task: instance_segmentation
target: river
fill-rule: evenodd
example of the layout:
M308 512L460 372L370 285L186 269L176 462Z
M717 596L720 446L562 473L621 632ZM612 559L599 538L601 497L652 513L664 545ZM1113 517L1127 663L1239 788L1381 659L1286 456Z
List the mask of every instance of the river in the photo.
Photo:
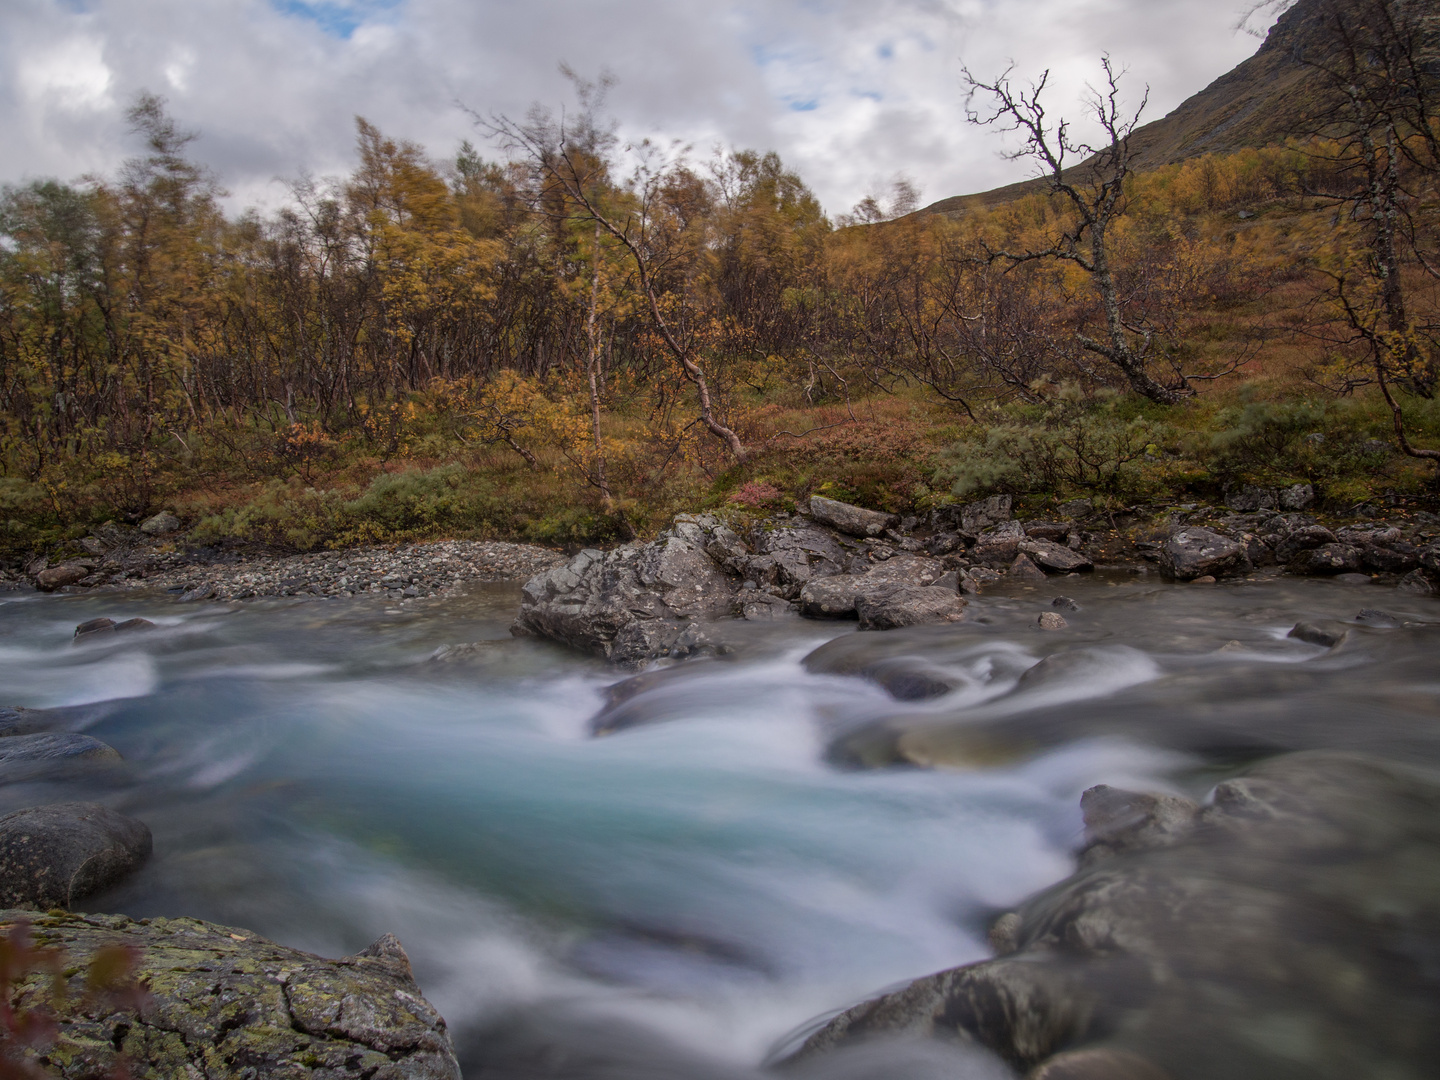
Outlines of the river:
M141 873L83 906L142 917L187 915L250 928L279 942L331 957L355 952L388 930L404 942L426 995L450 1021L468 1077L745 1077L796 1027L912 977L988 956L986 928L995 915L1072 871L1082 790L1100 783L1202 796L1226 772L1273 750L1336 746L1440 765L1440 604L1372 587L1278 578L1217 586L1172 586L1146 577L1097 575L1055 583L1079 604L1058 634L1034 627L1059 587L981 596L957 626L860 635L847 623L736 624L737 652L665 678L626 702L623 729L595 738L590 725L617 673L546 643L508 639L519 585L477 586L466 596L401 610L367 599L181 605L168 595L6 595L0 606L0 680L8 704L82 707L82 729L119 749L126 767L78 780L0 786L0 812L60 799L97 798L151 826L156 855ZM828 655L903 658L953 686L944 696L902 702L869 679L806 669L804 657L837 637ZM876 732L911 731L911 755L944 767L851 767ZM157 630L71 646L75 624L97 616L152 619ZM852 1065L855 1077L958 1075L955 1064L918 1053L915 1059ZM1350 637L1334 650L1286 636L1297 621L1346 620ZM426 663L438 645L496 640L468 663ZM972 1061L970 1075L1005 1075Z

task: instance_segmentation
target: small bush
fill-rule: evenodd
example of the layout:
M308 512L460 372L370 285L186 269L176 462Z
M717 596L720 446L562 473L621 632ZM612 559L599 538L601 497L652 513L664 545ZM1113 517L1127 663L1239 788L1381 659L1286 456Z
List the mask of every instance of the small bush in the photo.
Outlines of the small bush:
M936 478L960 498L991 492L1022 494L1039 492L1058 493L1073 490L1127 496L1145 494L1160 481L1161 468L1147 468L1147 462L1161 464L1159 445L1174 437L1168 426L1133 412L1124 399L1111 395L1087 401L1076 387L1066 387L1047 405L1027 409L1010 422L975 427L946 453Z

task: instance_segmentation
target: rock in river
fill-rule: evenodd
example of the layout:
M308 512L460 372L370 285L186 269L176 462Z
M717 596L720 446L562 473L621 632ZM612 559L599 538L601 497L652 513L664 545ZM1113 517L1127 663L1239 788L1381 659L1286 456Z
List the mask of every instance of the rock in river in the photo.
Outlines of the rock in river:
M908 626L956 622L963 619L965 602L956 591L938 586L908 585L893 585L857 594L855 605L861 630L885 630Z
M521 607L511 633L547 637L624 664L636 664L667 652L692 619L729 615L737 584L707 554L698 538L687 539L673 531L648 544L626 546L612 551L584 550L565 564L531 578L524 587Z
M332 961L270 942L250 932L186 918L137 921L118 915L35 914L0 910L0 932L27 918L38 943L66 950L70 983L69 1005L56 1005L49 975L33 975L18 983L15 1004L22 1009L53 1008L59 1016L57 1037L37 1058L50 1074L69 1080L112 1075L122 1053L135 1080L185 1080L222 1077L293 1080L460 1080L460 1071L444 1020L421 994L400 943L387 934L362 953ZM88 963L98 950L120 947L132 950L139 961L135 979L147 988L149 999L138 1013L105 1003L78 1006Z
M1029 538L1018 543L1018 550L1044 570L1059 573L1093 570L1093 561L1086 556L1063 545L1044 539Z
M1206 575L1220 577L1239 572L1246 568L1248 562L1245 549L1241 544L1209 529L1190 527L1175 531L1160 545L1159 564L1162 575L1172 580L1187 581Z
M118 752L104 742L83 734L56 732L38 732L0 738L0 780L6 781L52 773L69 771L73 768L117 763L122 760Z
M1416 1080L1431 1076L1440 1053L1440 1003L1433 960L1440 948L1440 782L1430 775L1357 754L1305 753L1277 757L1218 785L1205 808L1173 796L1093 788L1084 798L1087 851L1075 875L1027 900L996 935L1007 955L929 976L842 1013L809 1038L799 1055L807 1058L872 1037L919 1035L984 1045L1030 1076L1167 1076L1177 1080L1346 1080L1361 1076ZM1058 1068L1083 1052L1130 1063L1130 1071L1075 1072Z
M45 908L68 907L76 900L111 885L139 867L150 854L152 845L150 830L143 823L94 803L62 803L20 810L0 818L0 906Z

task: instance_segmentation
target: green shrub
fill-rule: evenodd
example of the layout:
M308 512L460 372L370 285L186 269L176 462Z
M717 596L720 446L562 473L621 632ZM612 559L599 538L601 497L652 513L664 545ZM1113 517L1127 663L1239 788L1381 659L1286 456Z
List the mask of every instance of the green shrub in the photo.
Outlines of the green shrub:
M1169 426L1137 413L1123 397L1107 395L1087 400L1076 387L1064 387L1050 403L1017 411L1011 421L975 426L946 453L936 481L948 485L957 499L991 492L1026 493L1080 491L1126 496L1140 495L1154 488L1164 470L1159 446L1174 437Z

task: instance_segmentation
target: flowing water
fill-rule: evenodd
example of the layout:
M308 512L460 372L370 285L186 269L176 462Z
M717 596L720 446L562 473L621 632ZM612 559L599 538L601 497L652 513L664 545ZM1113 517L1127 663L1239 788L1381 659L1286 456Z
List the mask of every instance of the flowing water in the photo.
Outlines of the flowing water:
M1201 796L1235 765L1279 749L1343 746L1440 765L1440 603L1370 587L1290 580L1189 587L1098 576L1058 582L1081 605L1062 634L1034 628L1056 589L979 597L957 626L860 635L847 623L734 624L735 654L677 669L623 702L621 730L595 738L590 724L618 675L598 663L539 642L507 639L519 586L484 586L465 597L400 612L366 600L180 605L171 596L7 596L0 605L0 684L8 704L79 707L76 725L122 752L125 768L74 780L0 786L0 811L62 799L95 798L150 824L156 856L140 874L85 906L143 917L188 915L245 927L285 944L332 957L357 951L388 930L405 943L424 992L449 1020L470 1077L748 1076L796 1026L914 976L986 957L985 929L995 915L1072 871L1082 790L1100 782ZM996 1065L915 1048L905 1060L851 1060L847 1077L1005 1075ZM922 669L954 688L942 696L907 702L849 671L875 660ZM151 618L157 630L72 646L73 627L94 616ZM899 730L911 732L910 756L942 767L852 767ZM1296 621L1348 620L1350 636L1334 650L1285 636ZM426 663L438 645L495 640L466 664ZM828 641L829 666L801 660ZM1382 606L1390 618L1355 615Z

